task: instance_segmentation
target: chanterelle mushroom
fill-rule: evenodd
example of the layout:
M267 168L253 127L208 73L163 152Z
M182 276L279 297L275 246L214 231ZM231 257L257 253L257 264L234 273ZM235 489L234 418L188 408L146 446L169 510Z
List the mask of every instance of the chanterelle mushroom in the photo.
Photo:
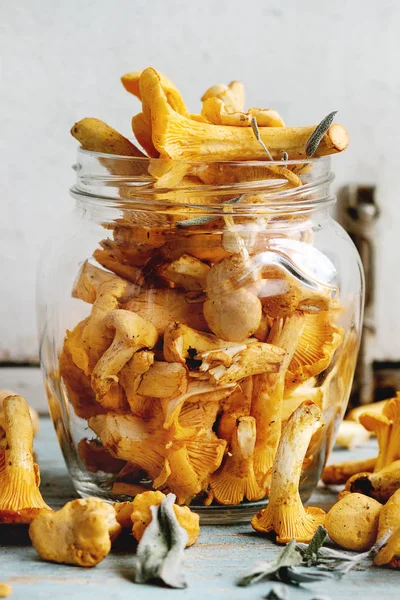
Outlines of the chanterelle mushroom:
M17 395L14 391L7 389L2 389L0 392L0 441L5 435L5 419L3 407L4 400L9 396L13 396ZM35 409L28 405L33 428L33 435L36 436L39 430L39 415Z
M115 511L113 507L97 498L87 498L71 501L58 511L37 516L31 524L29 530L29 534L33 545L42 559L54 562L70 564L86 567L93 567L103 560L110 552L112 540L116 538L121 528L116 519Z
M51 511L50 507L45 503L39 490L39 469L33 459L33 429L28 404L22 396L10 396L5 399L3 404L4 414L6 441L3 458L0 462L0 523L30 523L35 516L42 511Z
M215 499L218 503L230 505L239 504L245 498L251 501L260 500L265 494L265 489L258 485L254 471L253 459L256 436L256 422L254 418L250 416L244 416L237 419L237 423L231 439L229 451L224 464L218 471L211 475L210 482L210 486Z
M158 335L154 325L137 314L132 312L120 309L116 309L107 314L104 320L104 324L111 329L115 329L115 334L114 339L111 345L104 353L97 363L92 374L92 386L99 400L104 397L110 389L113 382L118 382L117 375L124 366L132 357L136 351L145 348L153 348L157 341Z
M311 507L304 508L299 495L299 484L303 462L312 434L321 427L321 411L319 407L310 401L306 401L292 414L282 431L281 438L273 465L271 486L268 506L252 518L251 525L256 531L265 532L274 531L277 535L276 542L281 543L287 543L294 538L300 542L309 542L319 525L324 523L326 514L322 509Z
M374 560L374 563L379 566L386 565L396 569L400 568L400 488L389 498L387 503L381 509L379 517L378 532L377 539L379 540L391 530L392 532L386 545L379 551Z
M339 500L329 511L326 517L325 526L331 539L340 546L346 549L360 552L368 549L372 547L376 540L378 531L378 521L382 505L377 501L362 494L354 493L350 493Z

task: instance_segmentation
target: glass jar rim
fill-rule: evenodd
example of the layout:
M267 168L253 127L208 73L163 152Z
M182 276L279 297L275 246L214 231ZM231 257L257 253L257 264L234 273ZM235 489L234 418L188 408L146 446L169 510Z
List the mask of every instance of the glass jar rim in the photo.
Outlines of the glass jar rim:
M77 162L73 167L77 175L76 183L71 187L71 194L81 202L106 204L128 209L143 210L167 210L173 208L208 214L238 215L271 212L300 212L314 210L318 207L334 204L335 198L330 192L330 185L334 178L330 168L330 156L311 158L286 160L186 161L172 160L164 158L135 157L102 153L86 150L80 147L77 154ZM197 185L194 181L182 186L180 180L174 185L162 185L163 180L149 173L149 169L154 173L162 171L168 172L168 167L190 174L210 169L229 169L232 181L208 184L201 181ZM281 177L271 177L271 170L288 169L293 173L302 169L307 171L301 186L288 187L287 180ZM260 171L257 179L239 181L242 169L252 169ZM265 201L248 202L250 196L265 195ZM199 196L208 200L200 203ZM224 196L230 196L230 200L224 200ZM182 195L177 201L177 193Z

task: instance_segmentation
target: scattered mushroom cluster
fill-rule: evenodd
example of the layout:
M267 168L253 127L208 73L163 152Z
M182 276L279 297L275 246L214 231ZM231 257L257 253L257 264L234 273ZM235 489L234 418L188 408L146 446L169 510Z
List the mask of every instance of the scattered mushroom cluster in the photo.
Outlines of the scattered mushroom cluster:
M103 122L91 118L79 122L70 130L84 149L103 153L98 159L108 171L121 197L129 200L116 220L103 224L110 233L82 266L71 294L92 306L89 316L67 332L60 358L60 374L76 415L86 420L97 439L82 439L78 447L79 457L88 470L115 473L112 494L133 495L148 488L176 494L179 505L197 502L231 505L265 498L269 488L272 468L283 425L300 403L311 399L324 411L330 406L328 433L341 413L350 380L334 362L337 348L357 345L356 333L340 328L341 308L337 286L320 284L302 272L302 256L309 255L313 239L312 227L304 215L267 215L223 216L230 204L263 204L278 191L301 190L313 166L306 161L305 144L314 128L287 128L275 110L251 108L245 113L243 84L215 85L204 94L201 115L190 114L178 90L166 77L150 68L122 77L124 87L142 101L142 112L132 119L133 132L146 154ZM316 156L339 152L347 146L347 134L341 125L332 125L321 139ZM129 176L146 181L139 191L160 210L142 211L135 203L137 188L129 185ZM254 118L261 141L276 159L283 153L299 162L271 165L254 132ZM323 436L316 434L307 460L316 463ZM276 240L289 241L291 250L278 252L272 248ZM108 153L134 158L121 166ZM204 212L209 204L223 208L215 217ZM332 394L330 387L332 380L340 387ZM242 191L239 196L234 187L239 183Z
M380 565L388 564L397 569L400 565L400 454L400 392L396 397L352 412L349 417L358 421L370 432L376 435L379 447L378 456L368 459L329 465L323 470L322 479L326 485L345 485L344 490L340 492L338 501L327 515L326 526L331 539L344 548L354 550L367 550L387 533L391 533L388 543L380 550L375 559L375 564Z

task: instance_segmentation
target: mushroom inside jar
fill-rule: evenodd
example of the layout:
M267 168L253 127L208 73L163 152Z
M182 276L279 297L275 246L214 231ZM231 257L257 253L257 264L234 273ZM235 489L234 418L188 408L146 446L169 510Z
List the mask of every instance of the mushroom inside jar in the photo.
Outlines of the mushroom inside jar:
M87 421L96 438L80 444L91 470L111 488L123 471L125 489L151 489L176 495L179 504L229 505L262 500L268 495L282 428L303 403L314 401L323 415L331 406L330 380L326 376L336 364L345 333L339 324L342 312L332 264L323 256L329 277L314 277L310 265L320 252L313 247L314 225L303 211L278 212L271 208L275 198L284 192L293 204L307 194L314 164L307 157L308 139L316 134L316 127L288 128L274 109L245 108L244 89L240 82L213 86L203 95L201 114L190 114L177 88L164 76L150 68L123 76L124 87L142 102L142 111L131 120L133 129L146 154L105 124L89 118L75 125L72 132L84 149L102 152L99 162L115 177L119 159L102 155L147 156L138 175L146 180L146 197L153 206L147 211L124 202L135 197L127 182L128 161L118 188L122 207L116 219L104 223L105 236L81 270L72 292L74 298L91 306L90 315L67 332L60 359L60 373L72 407L78 417ZM334 123L321 132L314 153L316 157L343 151L348 143L345 129ZM316 463L325 433L313 436L302 467ZM345 390L336 397L338 414L346 395Z

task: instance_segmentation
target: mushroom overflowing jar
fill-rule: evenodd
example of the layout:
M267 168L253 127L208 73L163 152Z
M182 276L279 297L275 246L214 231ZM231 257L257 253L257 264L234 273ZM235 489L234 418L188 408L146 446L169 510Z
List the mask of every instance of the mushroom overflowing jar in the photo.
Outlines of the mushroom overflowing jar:
M79 494L121 500L148 489L175 493L179 504L192 504L206 522L246 519L267 501L273 465L283 426L298 405L310 400L320 407L324 424L312 437L303 464L300 492L307 499L319 477L347 403L356 360L362 314L362 273L357 253L345 232L332 219L329 212L333 202L329 154L345 149L348 135L340 125L323 123L318 127L285 127L278 113L269 109L243 109L243 87L237 82L211 87L203 97L202 114L189 113L176 87L152 68L123 77L125 87L142 100L142 112L132 118L133 131L146 152L97 119L83 119L71 129L81 144L76 164L77 180L71 191L77 207L46 249L39 277L39 324L41 335L41 356L51 413L70 474Z

